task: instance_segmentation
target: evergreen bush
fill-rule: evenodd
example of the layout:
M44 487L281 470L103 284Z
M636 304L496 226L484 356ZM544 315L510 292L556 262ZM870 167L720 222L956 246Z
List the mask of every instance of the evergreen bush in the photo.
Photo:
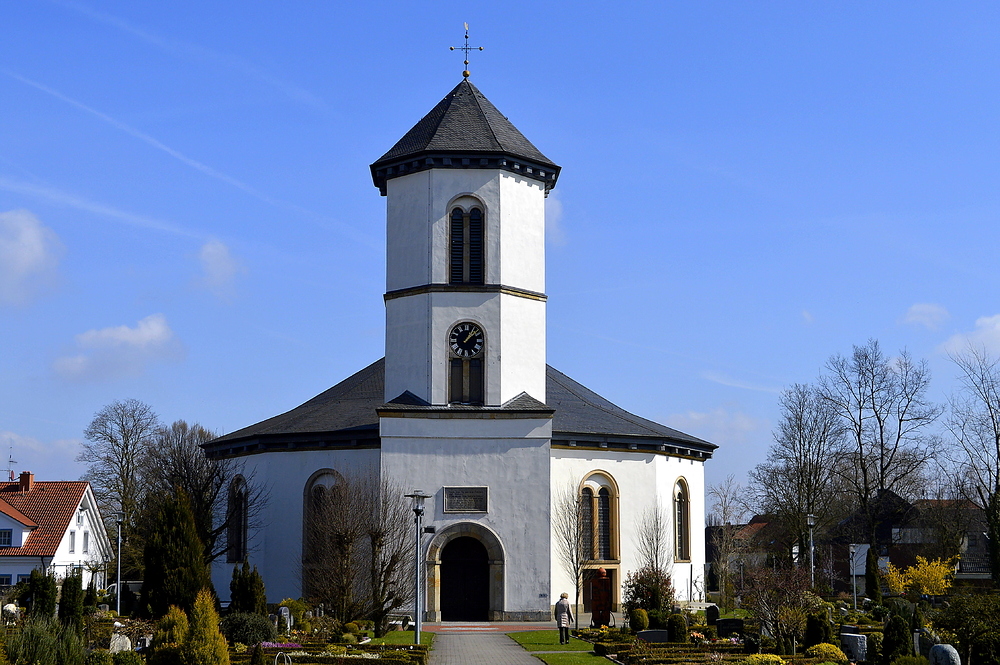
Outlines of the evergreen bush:
M823 643L832 642L833 636L833 629L824 611L820 613L812 613L807 616L803 640L803 646L807 648Z
M892 661L891 665L929 665L929 661L928 658L921 656L910 655L906 656L902 656Z
M881 663L881 658L883 638L883 633L876 631L867 634L867 663L874 665Z
M344 631L352 634L356 634L360 632L360 628L358 624L352 621L344 624Z
M249 665L267 665L267 663L263 648L259 643L254 646L250 656Z
M220 626L222 632L230 643L242 643L248 645L253 645L262 642L271 642L276 640L276 630L270 620L265 616L255 613L237 612L228 614L221 622Z
M77 626L71 623L66 625L59 627L56 634L57 660L58 665L84 665L86 654L85 648ZM81 601L82 599L82 588L81 590Z
M170 644L179 645L185 641L189 630L189 623L187 615L179 607L172 605L158 623L153 637L152 646L154 650Z
M121 651L113 654L112 659L113 665L145 665L145 660L139 653L130 650L128 651Z
M57 665L57 653L58 647L56 635L56 624L53 619L46 617L28 618L23 624L19 632L11 635L8 639L7 648L7 654L13 665Z
M39 569L32 569L29 579L21 594L21 601L30 600L29 615L33 617L53 617L56 609L58 591L54 576L47 574Z
M648 629L650 620L646 610L642 608L633 608L629 615L630 625L633 631L637 632Z
M841 665L847 665L849 660L842 650L838 647L832 644L826 643L819 643L806 648L806 655L811 658L817 658L823 661L838 663Z
M227 641L219 630L219 619L216 611L214 598L211 592L206 588L199 592L192 610L189 629L187 639L181 647L186 665L230 665Z
M685 643L689 641L687 622L682 614L671 614L667 621L667 629L669 636L669 641L673 643Z
M867 551L865 573L865 589L867 596L871 599L873 603L878 604L882 603L881 580L881 576L878 564L878 558L876 555L874 546L870 546Z
M784 665L785 661L779 656L775 654L752 654L747 656L744 660L740 661L738 665Z
M58 608L58 618L66 625L71 625L76 631L81 631L83 627L84 603L84 595L81 575L69 575L63 581Z
M912 640L909 630L909 621L898 615L893 615L887 620L883 634L881 661L882 665L891 665L898 657L912 655Z
M113 659L112 655L108 650L102 649L98 649L87 654L85 661L85 665L113 665Z
M242 568L234 565L233 578L230 584L231 598L229 608L230 612L251 613L267 616L266 592L263 580L255 565L251 571L248 562L244 562Z

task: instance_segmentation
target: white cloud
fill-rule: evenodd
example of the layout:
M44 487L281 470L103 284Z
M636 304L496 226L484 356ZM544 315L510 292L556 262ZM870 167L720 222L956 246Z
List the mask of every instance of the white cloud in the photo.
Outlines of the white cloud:
M758 419L739 411L732 411L720 406L709 412L696 412L692 411L682 414L674 414L667 417L664 422L669 426L719 445L728 445L746 443L759 439L762 433L769 436L770 427L768 422Z
M929 303L916 303L908 309L902 320L904 323L923 326L929 330L936 330L940 328L941 324L950 318L950 314L947 309L940 305Z
M974 331L956 334L949 338L942 346L944 351L952 354L965 352L971 347L984 349L991 354L1000 354L1000 314L982 317L976 319Z
M554 190L549 193L544 203L545 217L545 229L546 241L551 244L558 246L562 246L566 244L567 240L564 228L562 225L563 211L563 205L557 192Z
M221 298L232 297L234 289L234 283L237 276L244 272L244 268L232 255L228 247L222 242L213 239L206 242L200 249L199 258L203 272L202 283L216 296Z
M0 304L24 304L39 291L50 285L56 276L58 263L63 247L55 233L44 225L29 211L21 209L0 213Z
M807 310L802 310L801 314L804 324L810 325L814 322L814 318L812 314Z
M183 356L182 347L162 314L153 314L139 321L134 328L125 325L84 332L76 337L78 353L56 359L53 367L56 373L65 378L75 380L105 380L140 375L151 362L176 360Z

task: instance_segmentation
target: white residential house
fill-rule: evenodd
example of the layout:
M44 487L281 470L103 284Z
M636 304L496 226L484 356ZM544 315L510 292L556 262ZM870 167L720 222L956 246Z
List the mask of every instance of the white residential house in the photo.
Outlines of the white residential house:
M63 578L77 570L82 571L84 588L93 580L97 587L103 588L107 585L106 570L113 557L113 549L107 534L90 483L83 481L35 481L32 473L24 471L16 481L0 483L0 588L6 587L28 577L33 569L40 568L52 573L58 578Z

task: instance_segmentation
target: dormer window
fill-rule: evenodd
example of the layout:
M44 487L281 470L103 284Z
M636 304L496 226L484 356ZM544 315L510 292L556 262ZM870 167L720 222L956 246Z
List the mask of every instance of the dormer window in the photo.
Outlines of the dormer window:
M467 212L457 206L452 211L450 229L450 274L449 283L454 284L484 284L484 217L481 209L475 206Z
M12 546L12 529L0 529L0 547L8 547Z

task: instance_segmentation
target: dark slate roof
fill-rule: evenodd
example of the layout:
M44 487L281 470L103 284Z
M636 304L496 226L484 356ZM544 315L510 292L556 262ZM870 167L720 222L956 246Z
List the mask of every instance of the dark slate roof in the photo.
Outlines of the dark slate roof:
M519 171L524 175L546 182L546 191L554 185L560 168L546 157L468 80L463 80L388 151L371 166L373 181L384 193L386 179L429 168L500 168ZM514 167L515 160L525 162ZM510 162L499 158L510 158Z
M612 441L648 441L671 445L684 445L700 451L702 457L708 457L717 446L626 411L558 371L547 365L547 405L522 392L500 407L475 407L431 406L408 391L384 405L384 359L380 359L345 380L290 411L218 438L204 445L209 454L233 454L294 447L294 442L328 445L349 441L354 445L366 441L378 442L379 410L443 410L553 412L553 442L573 441L573 445ZM666 450L683 454L681 449ZM245 449L239 444L251 443Z

